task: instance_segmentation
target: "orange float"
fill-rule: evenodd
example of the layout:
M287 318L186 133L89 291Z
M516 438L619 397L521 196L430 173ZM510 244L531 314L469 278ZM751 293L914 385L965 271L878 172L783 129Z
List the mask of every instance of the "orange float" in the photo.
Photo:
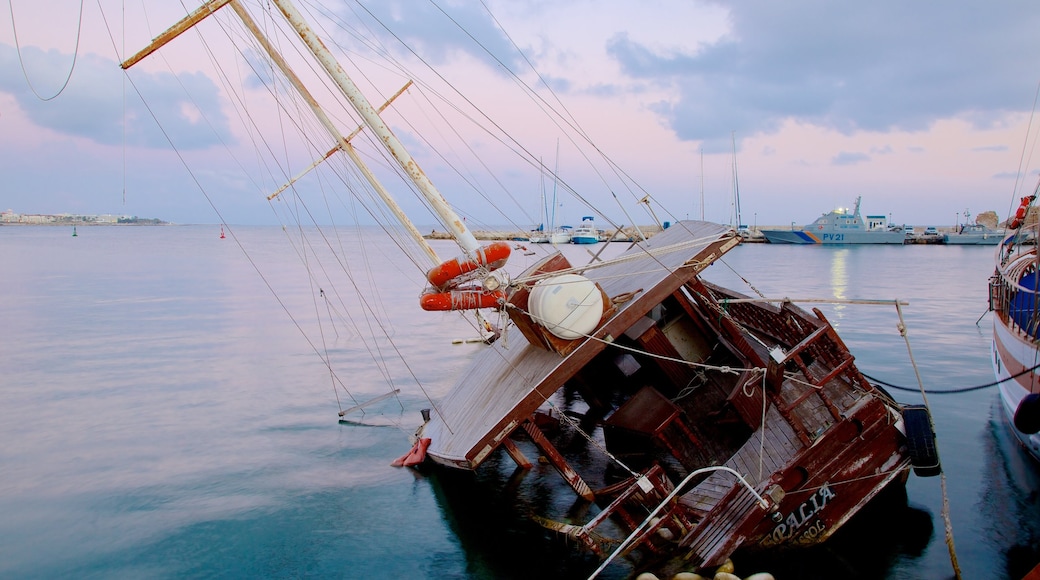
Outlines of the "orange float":
M440 290L447 290L455 287L464 281L464 276L482 267L492 270L498 269L505 265L511 252L510 245L502 240L477 249L475 258L470 259L466 256L461 256L444 262L430 269L426 275L431 285Z
M1028 207L1035 198L1035 195L1021 197L1021 202L1012 220L1008 224L1008 228L1013 230L1019 228L1022 224L1027 214Z
M409 452L403 456L393 461L391 465L397 467L407 467L417 465L421 463L425 460L426 452L431 442L431 438L420 438Z
M484 308L498 308L500 304L506 297L502 290L488 291L474 287L469 289L456 289L443 292L428 292L423 294L420 299L420 304L423 310L430 311L445 311L464 310Z

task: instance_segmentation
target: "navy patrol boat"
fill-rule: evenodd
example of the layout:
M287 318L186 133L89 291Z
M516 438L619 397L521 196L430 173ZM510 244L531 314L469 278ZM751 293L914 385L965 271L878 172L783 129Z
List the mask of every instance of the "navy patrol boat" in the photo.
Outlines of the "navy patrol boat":
M906 236L902 229L889 227L887 217L883 215L868 215L865 221L860 214L861 197L857 197L854 208L851 212L846 208L839 208L823 215L810 224L798 229L793 228L786 230L761 230L769 243L809 244L903 244Z

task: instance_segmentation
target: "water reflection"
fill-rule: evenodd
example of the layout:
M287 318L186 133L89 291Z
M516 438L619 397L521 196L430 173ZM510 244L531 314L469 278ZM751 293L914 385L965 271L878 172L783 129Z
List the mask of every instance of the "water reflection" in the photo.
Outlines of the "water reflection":
M834 251L832 257L830 267L830 278L833 297L839 300L843 300L847 299L846 291L848 284L849 273L848 270L849 248L841 248ZM843 312L846 305L838 303L833 306L833 322L835 326L843 317Z
M1040 466L1024 451L1012 432L998 400L994 397L990 412L989 428L983 436L986 460L982 476L983 485L979 492L976 509L985 516L985 541L1006 555L1006 573L1009 578L1022 578L1040 562Z
M467 554L467 570L473 577L516 578L566 578L585 577L599 564L597 559L531 521L529 515L544 510L552 495L561 491L542 488L543 483L533 484L534 477L525 477L526 471L515 469L510 459L498 454L476 473L447 470L433 470L425 472L446 520ZM935 534L932 512L909 504L904 486L894 485L885 490L836 533L827 543L815 547L758 552L738 552L732 558L743 576L766 570L776 577L809 580L841 578L885 578L902 565L920 559ZM585 502L575 500L572 506L555 506L567 512L566 521L586 521L595 510ZM606 569L602 578L625 578L634 572L631 562L621 559Z

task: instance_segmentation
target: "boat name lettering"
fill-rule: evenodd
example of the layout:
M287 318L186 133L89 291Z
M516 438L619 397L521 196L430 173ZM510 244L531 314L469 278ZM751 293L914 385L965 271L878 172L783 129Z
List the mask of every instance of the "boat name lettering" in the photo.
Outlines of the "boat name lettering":
M769 547L790 541L803 527L810 520L826 507L829 500L833 499L836 495L830 490L829 485L825 484L784 518L783 523L778 524L761 542L764 546ZM826 527L822 521L817 521L806 529L802 537L809 542L822 534Z
M825 241L841 242L844 241L844 234L839 233L835 234L830 234L824 233L821 238Z

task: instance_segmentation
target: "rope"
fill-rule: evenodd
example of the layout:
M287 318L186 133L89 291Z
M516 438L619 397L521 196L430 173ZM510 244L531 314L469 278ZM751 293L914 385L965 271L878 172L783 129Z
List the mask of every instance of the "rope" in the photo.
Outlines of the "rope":
M551 409L556 411L562 419L568 423L571 427L589 443L604 454L608 458L630 474L634 478L639 479L641 475L632 469L610 452L589 434L584 431L576 421L565 412L560 409L547 398L543 398L544 402L548 404Z
M23 76L30 89L37 98L42 101L49 101L55 99L65 90L69 83L77 62L83 21L83 9L84 1L80 0L80 4L76 36L72 62L67 75L61 86L55 94L49 97L43 97L35 88L29 78L22 55L21 45L18 36L16 22L13 5L13 0L9 0L8 2L16 51Z
M621 264L636 260L641 260L648 256L655 258L662 255L701 245L707 240L717 239L713 236L690 240L656 248L645 249L643 253L635 253L578 267L575 267L514 279L512 284L517 285L529 284L544 279L567 273L580 273L592 270ZM631 276L633 273L629 271L624 274L625 278ZM663 266L659 269L654 271L665 270Z
M959 580L962 578L954 545L952 523L950 517L949 502L947 493L945 471L940 471L940 477L942 496L942 516L944 520L946 541L955 577ZM896 310L900 321L897 326L899 333L904 339L910 360L919 384L922 397L925 406L930 412L927 397L916 361L912 351L899 301L895 301Z
M933 389L918 389L892 384L873 377L865 373L860 373L870 381L888 388L902 391L915 392L922 392L935 395L955 394L959 394L981 390L996 386L1032 372L1040 368L1040 363L1016 374L1003 379L980 385L950 389L935 390Z

